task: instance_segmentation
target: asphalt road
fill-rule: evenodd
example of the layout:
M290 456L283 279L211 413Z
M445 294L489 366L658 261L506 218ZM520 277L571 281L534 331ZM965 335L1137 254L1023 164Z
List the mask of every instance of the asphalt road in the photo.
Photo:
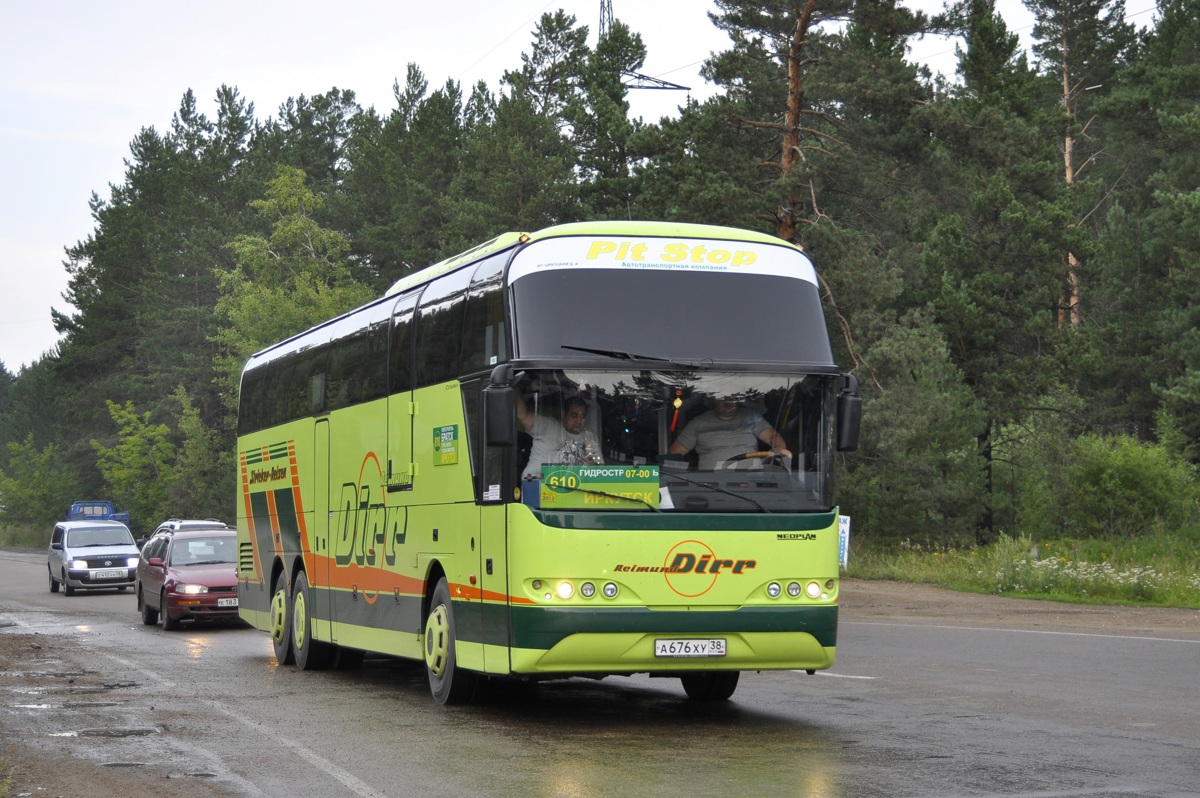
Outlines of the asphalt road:
M38 794L113 794L86 788L102 778L179 798L198 796L487 796L491 798L590 798L594 796L825 796L829 798L880 796L1200 796L1200 612L1094 608L955 594L926 587L851 581L844 585L837 665L829 673L745 673L733 700L714 706L687 701L677 681L638 677L554 682L533 690L499 690L474 707L440 707L430 699L422 670L389 660L372 660L353 672L302 672L275 664L266 634L237 626L188 628L169 633L140 624L132 593L50 594L41 554L0 551L0 742L13 762L56 763L78 777L72 789L26 770L15 786Z

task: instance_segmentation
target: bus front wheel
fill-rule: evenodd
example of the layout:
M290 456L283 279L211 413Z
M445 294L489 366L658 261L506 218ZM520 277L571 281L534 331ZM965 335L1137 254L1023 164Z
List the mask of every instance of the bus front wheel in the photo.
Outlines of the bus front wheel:
M736 689L739 679L740 673L736 671L730 672L709 672L688 674L681 677L682 686L688 697L693 700L712 701L727 700L732 696Z
M295 660L292 644L291 626L289 608L290 603L287 588L286 576L282 572L276 577L273 587L270 612L271 624L271 633L274 651L278 664L282 665L293 664Z
M456 633L453 609L447 580L443 576L438 582L433 593L424 631L424 653L429 683L434 699L441 704L462 704L471 702L477 689L479 678L477 674L457 668L455 647Z

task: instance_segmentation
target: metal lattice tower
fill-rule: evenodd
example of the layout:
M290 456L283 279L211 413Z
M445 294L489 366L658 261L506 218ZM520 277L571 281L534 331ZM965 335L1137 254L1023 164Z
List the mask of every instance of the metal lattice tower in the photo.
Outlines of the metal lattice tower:
M637 89L690 90L690 87L684 86L660 79L647 76L639 73L626 71L622 74L626 79L625 84L628 88ZM613 18L612 0L600 0L600 12L599 35L601 39L606 36L612 26Z

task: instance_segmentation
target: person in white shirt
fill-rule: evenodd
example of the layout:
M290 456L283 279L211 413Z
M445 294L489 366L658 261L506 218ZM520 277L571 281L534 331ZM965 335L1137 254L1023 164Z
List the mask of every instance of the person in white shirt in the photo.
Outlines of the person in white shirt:
M533 437L533 445L523 478L540 478L542 465L560 464L573 465L603 464L600 446L594 434L586 428L588 405L581 397L574 396L567 399L561 423L542 415L534 413L523 399L517 403L517 415L522 428Z

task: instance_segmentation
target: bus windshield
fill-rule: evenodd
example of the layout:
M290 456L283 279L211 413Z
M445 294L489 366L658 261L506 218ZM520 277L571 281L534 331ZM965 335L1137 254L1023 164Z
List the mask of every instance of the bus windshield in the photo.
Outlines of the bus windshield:
M616 474L621 466L650 479L654 495L639 493L639 504L593 500L586 503L590 509L681 511L685 512L780 513L827 511L832 507L830 478L832 434L827 407L833 400L834 376L710 371L580 370L527 371L520 384L519 457L526 503L548 509L540 482L563 472L555 466L608 466L588 471L602 476ZM599 494L624 490L583 488Z

